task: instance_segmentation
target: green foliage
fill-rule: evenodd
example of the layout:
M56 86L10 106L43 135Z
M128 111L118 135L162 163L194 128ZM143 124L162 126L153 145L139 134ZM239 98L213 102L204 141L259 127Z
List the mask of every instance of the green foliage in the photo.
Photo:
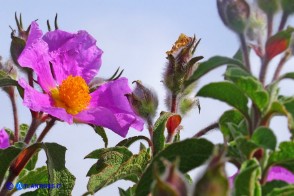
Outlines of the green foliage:
M239 196L239 195L254 196L261 196L261 192L260 185L257 179L260 177L261 171L258 161L254 159L252 159L244 162L241 167L240 172L235 179L234 184L234 195Z
M243 116L239 111L235 110L230 110L223 113L219 120L219 127L224 136L232 139L233 137L237 137L236 136L233 131L233 133L232 134L231 126L233 125L238 126L243 120L244 122L244 118ZM238 130L240 130L239 128Z
M133 136L135 137L131 137L123 140L119 142L116 146L122 146L129 147L131 145L135 142L139 140L144 140L148 142L149 144L149 139L147 137L143 136Z
M14 86L18 86L18 82L10 77L10 76L5 73L4 71L0 70L0 87Z
M193 75L189 78L189 80L185 82L185 86L188 86L199 79L204 75L214 69L219 67L223 65L229 64L232 66L237 66L245 70L247 70L246 69L243 64L239 60L233 59L227 57L217 56L216 56L211 58L206 61L199 64L198 68L194 71Z
M13 146L11 146L5 149L0 149L0 158L1 162L0 167L0 186L8 169L13 160L14 160L21 151L22 150L18 148Z
M136 185L135 187L135 185L131 187L130 187L126 190L121 189L123 188L119 188L119 192L120 196L135 196Z
M56 184L60 183L62 184L61 188L57 189L49 189L49 195L71 195L71 193L75 183L75 178L68 170L65 166L65 156L66 148L55 143L44 143L43 146L42 146L46 154L47 158L47 166L48 170L49 178L48 180L49 184Z
M254 132L251 139L252 139L252 141L260 146L264 147L265 149L269 149L274 151L276 147L277 141L276 137L272 130L270 128L264 127L258 127Z
M294 194L294 185L292 184L293 185L284 186L280 188L277 188L273 189L273 191L269 192L271 193L266 196L275 196L279 195L284 196L293 196Z
M108 138L105 131L103 127L98 126L94 126L94 129L97 134L102 138L105 145L105 148L107 148L108 144Z
M180 142L173 143L168 146L154 157L149 165L144 172L140 180L137 185L136 195L147 195L150 191L150 189L153 177L152 175L154 170L154 164L156 164L159 172L163 172L165 167L161 162L162 158L163 158L169 161L172 161L179 157L180 161L179 169L183 174L199 166L205 162L210 156L213 150L213 144L205 139L187 139Z
M279 146L279 150L272 153L269 158L268 165L270 166L275 165L279 165L284 167L288 169L293 172L294 172L294 142L288 141L290 142L282 142Z
M167 120L171 117L178 114L168 113L170 112L165 112L163 113L162 113L160 117L159 117L155 123L154 128L153 138L154 154L155 155L163 149L165 144L165 138L164 133L166 126Z
M142 150L139 154L133 155L126 147L122 146L112 147L114 148L103 149L99 149L93 152L86 156L86 158L92 158L99 159L97 163L92 166L87 175L91 176L90 177L87 188L89 192L93 194L102 188L116 181L121 179L130 180L134 182L138 181L145 168L149 162L150 156L150 152L147 150Z
M236 85L230 82L215 82L217 83L212 83L208 84L201 88L197 94L197 96L207 97L219 100L224 102L232 106L238 110L247 118L248 116L248 106L247 108L248 101L247 97L244 94Z
M262 187L262 195L266 196L270 193L275 189L284 187L288 185L287 183L283 181L274 180L269 182L268 182L264 185Z
M246 72L243 70L239 68L231 68L226 71L225 75L226 79L228 79L232 81L254 102L260 111L264 110L268 104L269 100L269 96L266 90L264 89L262 84L254 77L250 75Z

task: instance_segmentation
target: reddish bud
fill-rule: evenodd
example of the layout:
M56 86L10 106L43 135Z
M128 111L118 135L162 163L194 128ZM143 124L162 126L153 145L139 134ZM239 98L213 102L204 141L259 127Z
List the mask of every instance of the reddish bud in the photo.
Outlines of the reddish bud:
M167 129L169 134L174 135L176 130L179 126L181 122L182 119L181 116L176 114L177 115L170 116L167 121L166 126Z

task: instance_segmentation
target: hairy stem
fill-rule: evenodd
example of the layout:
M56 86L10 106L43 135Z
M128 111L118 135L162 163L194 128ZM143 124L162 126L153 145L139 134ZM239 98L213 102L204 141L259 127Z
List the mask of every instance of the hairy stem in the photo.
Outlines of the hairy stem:
M154 152L153 139L153 135L154 129L152 119L149 117L147 120L147 124L150 137L150 140L149 145L152 151L153 152Z
M37 142L41 142L50 130L54 125L56 121L56 119L54 118L52 119L48 122L43 130L37 140Z
M172 94L171 109L171 113L176 113L177 111L177 96L176 94ZM174 136L170 133L168 133L166 140L167 143L171 142L173 137Z
M242 51L243 55L243 58L245 65L250 73L251 73L251 68L249 56L248 49L244 34L242 32L240 35L239 33L239 37L241 44Z
M176 113L177 107L176 107L177 105L176 100L177 102L177 96L178 95L174 94L172 96L171 108L171 112L174 113Z
M24 140L25 143L28 144L29 144L38 127L41 123L37 118L33 117L32 120L31 124Z
M262 64L259 77L260 82L264 85L265 83L266 76L269 62L265 57L262 62Z
M283 67L289 58L290 56L290 52L286 52L285 54L281 59L274 73L274 75L272 81L274 81L278 79L280 75L280 73Z
M204 128L194 135L193 138L198 138L208 133L208 132L213 130L219 127L219 124L216 122Z
M19 138L19 127L18 112L17 108L15 92L14 87L9 87L9 88L8 92L12 107L13 112L14 126L14 139L13 143L18 142Z
M280 22L280 24L278 30L278 31L282 31L283 30L288 19L289 14L285 12L284 11Z
M273 14L267 14L267 40L270 36L271 38L273 26Z

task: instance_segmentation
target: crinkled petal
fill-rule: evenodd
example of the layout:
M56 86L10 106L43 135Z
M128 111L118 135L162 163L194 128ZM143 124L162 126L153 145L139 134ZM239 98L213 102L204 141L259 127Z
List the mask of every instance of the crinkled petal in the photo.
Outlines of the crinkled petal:
M294 174L288 170L282 167L278 166L275 166L271 168L268 175L267 180L268 182L274 180L279 180L284 181L288 183L293 184L294 182Z
M82 112L81 112L74 117L77 121L105 127L110 129L119 135L123 137L127 135L128 131L132 124L136 119L131 115L122 113L120 114L118 113L114 114L110 109L103 107L98 107L92 109L86 110Z
M0 130L0 149L2 149L6 148L10 146L9 137L8 133L6 132L4 128Z
M92 98L89 107L89 109L76 115L75 118L80 121L106 127L112 130L121 136L125 137L129 128L132 127L139 131L143 130L144 121L138 116L133 112L125 95L126 94L132 92L128 85L128 80L125 78L120 78L120 79L106 83L101 86L95 91L91 95Z
M55 76L58 83L60 83L66 78L70 75L77 76L82 76L88 84L97 73L101 65L101 56L103 51L96 46L96 40L90 35L85 31L80 31L75 34L70 33L59 30L55 30L47 33L44 35L43 40L47 43L49 47L49 51L52 61Z
M27 84L27 82L23 79L19 79L19 83L24 89L24 97L23 104L29 108L34 111L39 112L41 111L49 114L61 120L68 122L69 124L73 123L73 119L72 115L68 114L64 108L60 108L52 106L52 100L48 94L44 94L37 91L33 88Z
M22 67L27 67L33 69L35 73L36 73L38 77L38 81L42 88L47 92L48 92L57 85L53 78L51 71L49 61L50 63L50 57L48 53L48 48L47 43L43 41L40 37L42 36L42 33L38 26L34 21L31 25L30 33L29 34L28 41L24 49L20 55L18 59L18 61Z

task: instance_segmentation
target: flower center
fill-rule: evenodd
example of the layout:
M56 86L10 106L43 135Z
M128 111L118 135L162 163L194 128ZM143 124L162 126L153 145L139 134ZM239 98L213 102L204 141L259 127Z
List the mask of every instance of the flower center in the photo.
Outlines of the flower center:
M89 93L89 88L85 81L82 77L78 76L74 76L70 75L64 80L62 82L60 86L51 90L51 96L54 100L54 103L56 107L60 107L65 109L69 114L75 115L82 111L82 110L86 109L90 102L91 98L91 97Z

